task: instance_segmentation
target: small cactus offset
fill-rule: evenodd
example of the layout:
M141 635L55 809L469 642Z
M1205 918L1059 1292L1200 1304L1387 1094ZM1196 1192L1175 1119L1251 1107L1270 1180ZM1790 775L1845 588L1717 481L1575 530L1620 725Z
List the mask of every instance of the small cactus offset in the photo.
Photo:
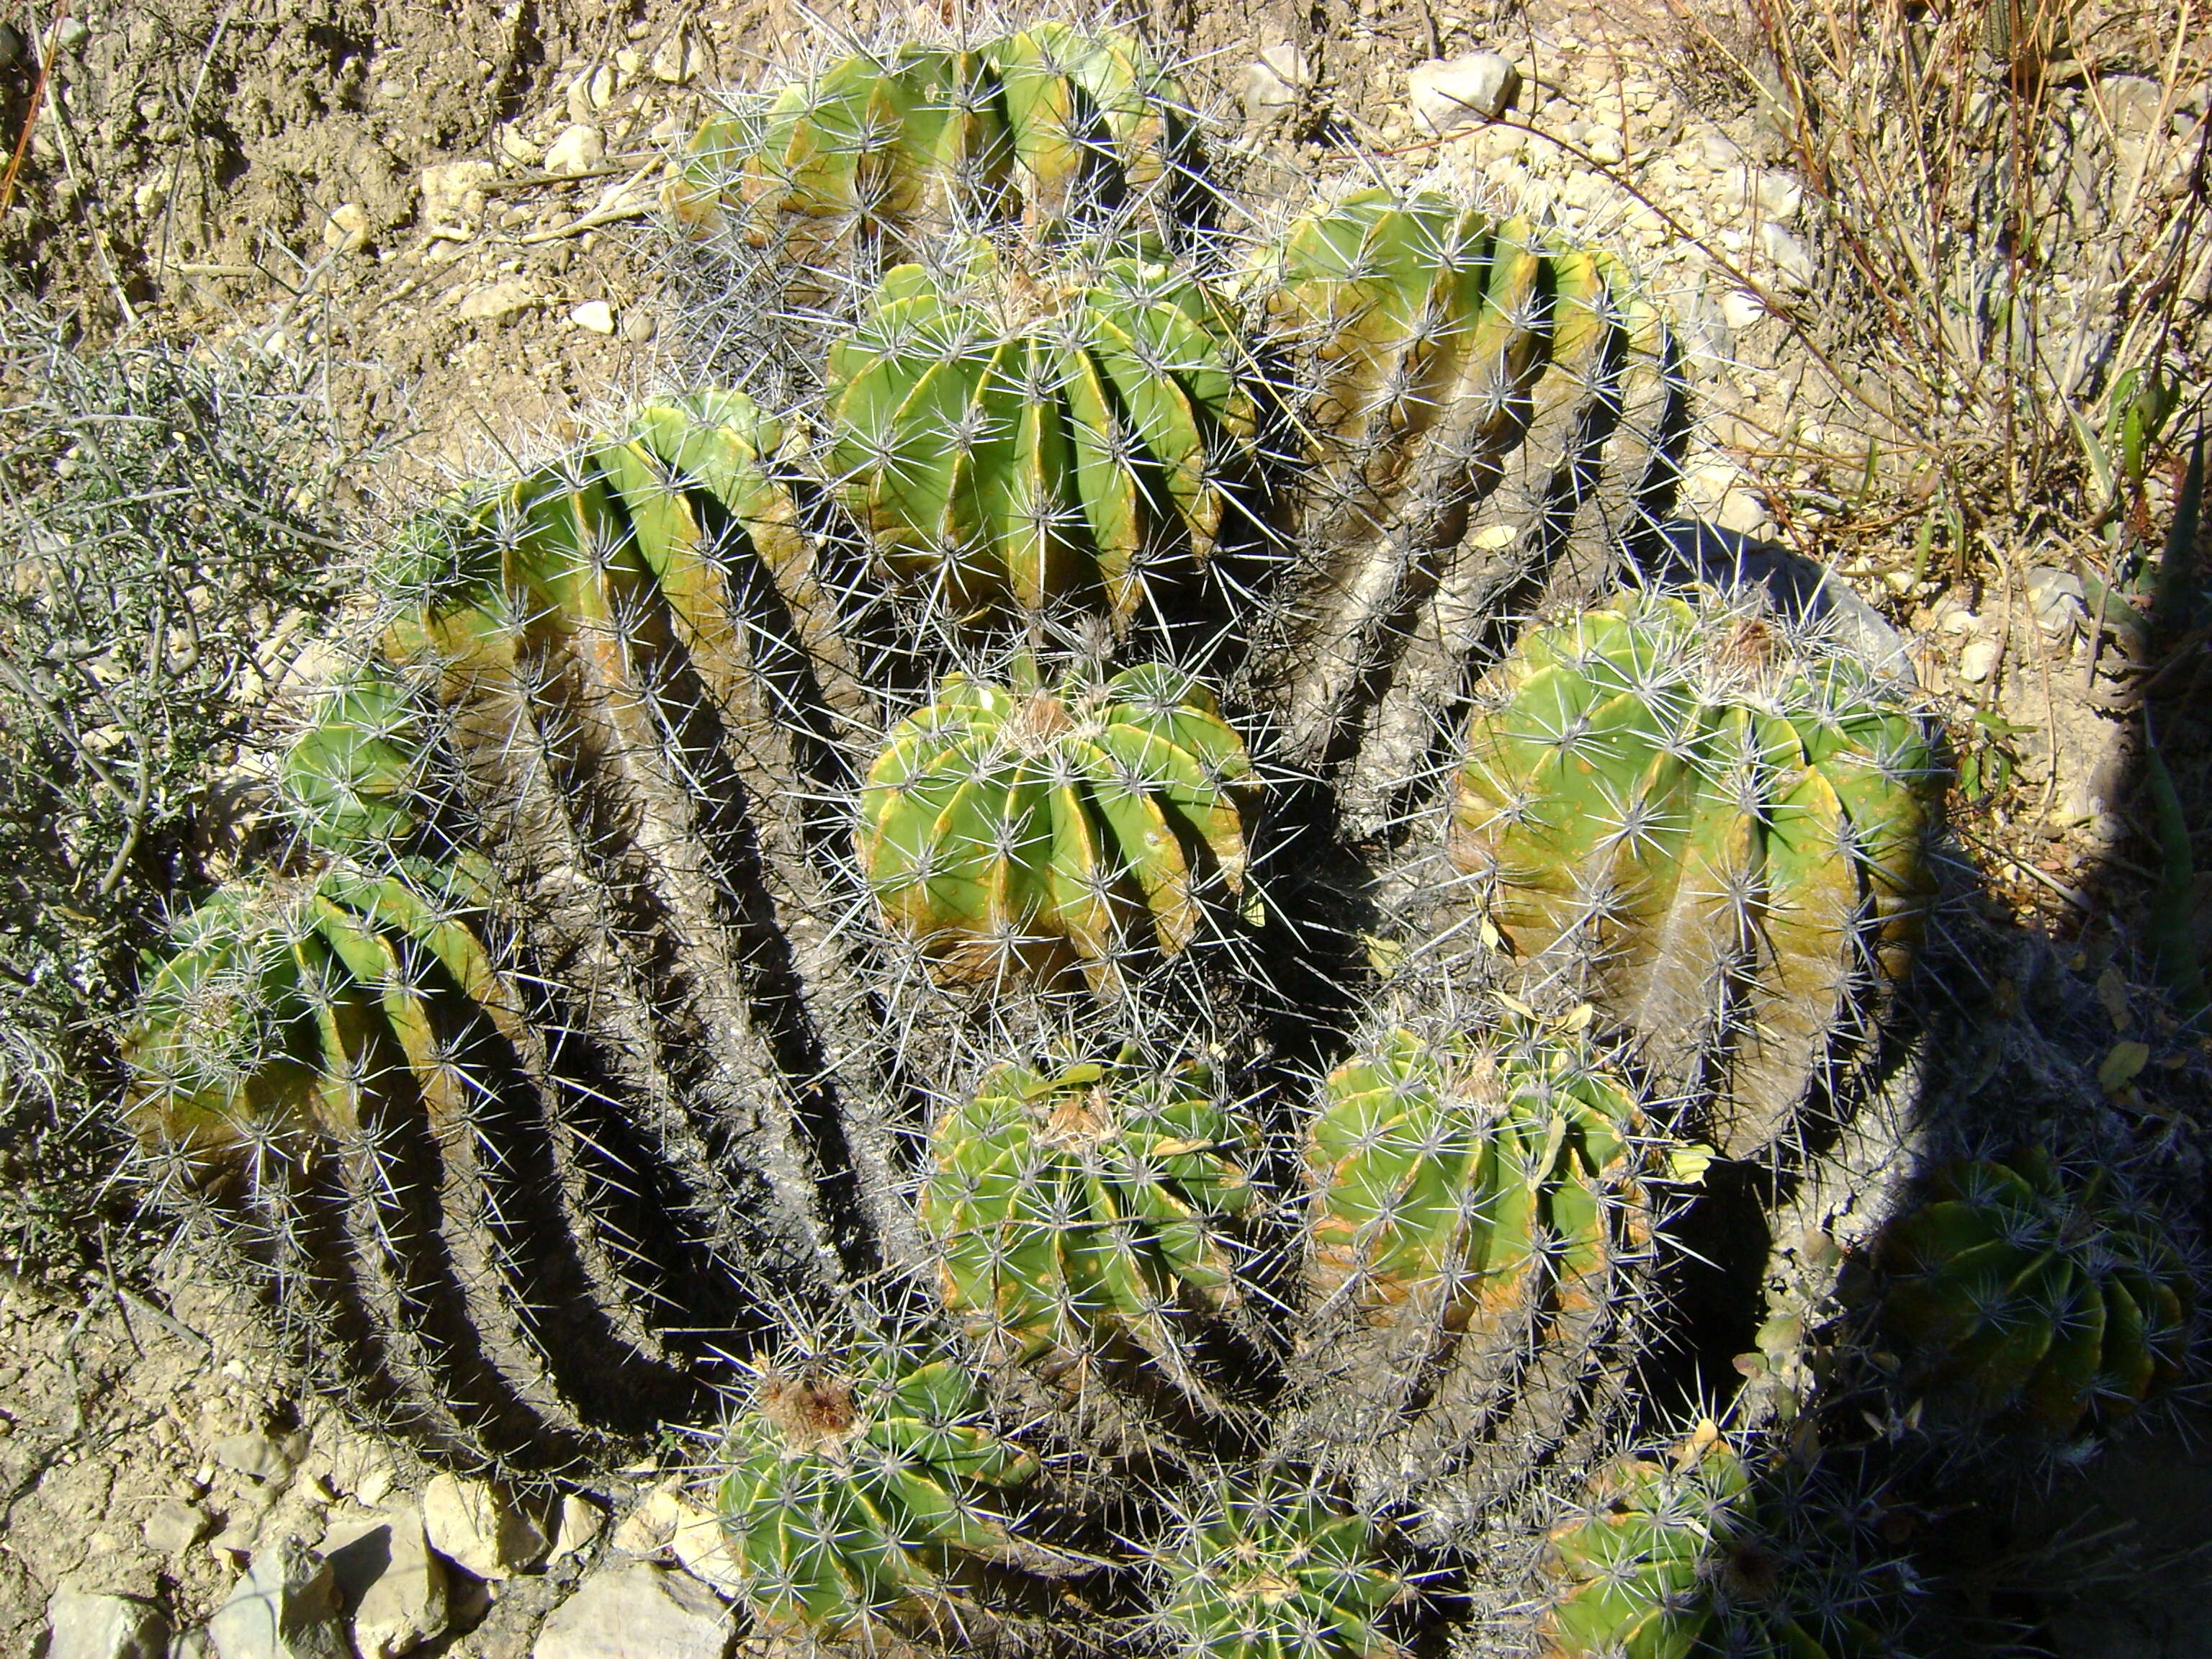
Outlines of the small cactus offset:
M1048 240L1084 228L1146 217L1172 227L1192 192L1191 125L1174 82L1142 44L1123 32L1048 21L1003 35L906 44L845 56L701 129L668 203L678 222L697 232L726 225L765 268L826 297L836 292L831 273L873 248L901 258L935 232L972 230L1006 222Z
M1394 1619L1418 1598L1414 1586L1387 1563L1388 1526L1344 1503L1320 1478L1279 1465L1248 1472L1218 1471L1179 1503L1172 1528L1154 1547L1154 1574L1162 1585L1152 1624L1169 1650L1190 1659L1397 1659L1406 1650L1391 1632Z
M946 1308L988 1352L1038 1362L1062 1377L1075 1372L1082 1358L1126 1337L1171 1378L1195 1391L1180 1333L1194 1316L1222 1316L1237 1304L1237 1225L1257 1196L1244 1168L1257 1136L1216 1094L1211 1069L1195 1060L1153 1073L1127 1054L1113 1064L1088 1063L1043 1073L1010 1064L992 1071L969 1101L947 1115L933 1136L933 1165L917 1197L921 1222L936 1253L939 1285Z
M762 1624L827 1639L875 1640L888 1632L952 1631L961 1626L962 1582L982 1562L1011 1560L1018 1553L1000 1503L1036 1475L1036 1458L995 1434L981 1414L978 1389L957 1360L908 1340L866 1341L840 1358L773 1362L752 1378L745 1401L725 1428L715 1504L750 1610Z
M1543 1564L1545 1659L1694 1659L1741 1655L1772 1659L1826 1659L1895 1651L1876 1621L1862 1615L1900 1599L1892 1565L1869 1552L1853 1528L1853 1498L1817 1473L1755 1461L1708 1420L1675 1447L1656 1456L1623 1456L1595 1473L1572 1512L1550 1529Z
M1125 623L1145 601L1148 572L1173 562L1203 564L1225 531L1236 491L1254 475L1255 410L1237 372L1238 347L1224 307L1188 273L1140 253L1035 271L1009 270L985 247L954 277L906 264L889 271L858 327L829 352L829 406L836 433L830 459L881 553L894 568L926 586L955 617L1007 605L1024 612L1101 604Z
M2182 1256L2123 1200L2106 1168L2072 1177L2039 1148L2006 1158L1947 1164L1933 1176L1923 1203L1891 1224L1875 1242L1870 1261L1879 1339L1902 1360L1901 1385L1926 1401L1936 1415L1971 1423L1996 1418L2051 1437L2109 1427L2178 1379L2193 1334L2194 1277Z
M1498 674L1473 723L1453 811L1452 858L1482 884L1491 923L1532 976L1581 969L1601 1012L1636 1036L1648 1060L1672 1081L1717 1085L1713 1132L1723 1153L1744 1157L1773 1143L1873 978L1895 979L1907 968L1931 894L1928 846L1941 779L1924 731L1912 713L1833 655L1800 651L1776 623L1752 612L1700 610L1684 599L1632 592L1610 605L1534 631Z
M946 978L991 984L1080 967L1097 986L1112 983L1117 963L1149 937L1163 956L1182 953L1199 933L1209 884L1241 895L1247 886L1247 833L1258 799L1254 771L1242 740L1220 716L1211 693L1195 678L1156 665L1126 669L1086 696L1047 690L1024 655L1006 687L954 673L939 683L931 706L898 725L870 769L861 794L860 860L872 892L896 927L920 942Z
M280 775L283 793L307 842L327 852L348 852L371 846L396 847L418 827L419 811L431 787L422 769L432 746L426 710L403 684L384 672L368 671L336 686L324 696L313 722L284 753Z
M1748 1506L1749 1473L1734 1449L1708 1425L1666 1462L1625 1457L1599 1473L1591 1483L1587 1510L1553 1528L1549 1535L1550 1605L1542 1624L1553 1659L1681 1659L1694 1652L1714 1613L1709 1587Z
M455 1023L478 1020L504 1029L520 1018L520 1003L469 925L483 894L481 871L413 863L386 874L337 866L315 876L231 886L212 895L178 927L178 950L149 985L128 1050L138 1081L130 1114L143 1135L201 1153L218 1165L301 1137L358 1135L373 1115L363 1093L411 1092L434 1122L449 1125L466 1118L471 1084L447 1059Z
M1521 1331L1547 1301L1571 1304L1588 1296L1615 1249L1649 1243L1638 1176L1645 1164L1641 1116L1626 1082L1605 1071L1573 1037L1542 1033L1534 1042L1461 1036L1434 1044L1401 1027L1327 1079L1324 1105L1306 1132L1312 1196L1308 1275L1315 1296L1348 1298L1365 1324L1388 1326L1411 1320L1453 1334L1494 1325Z

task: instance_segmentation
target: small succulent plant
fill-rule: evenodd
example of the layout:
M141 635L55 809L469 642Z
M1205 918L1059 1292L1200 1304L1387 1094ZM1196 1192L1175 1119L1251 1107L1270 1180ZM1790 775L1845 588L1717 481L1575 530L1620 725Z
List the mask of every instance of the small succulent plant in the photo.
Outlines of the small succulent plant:
M956 1628L961 1577L979 1563L1014 1554L1014 1542L997 1499L1030 1481L1039 1468L1033 1455L998 1437L981 1418L976 1384L954 1358L912 1344L863 1342L850 1354L763 1369L724 1434L716 1505L749 1607L762 1623L824 1638L872 1641L885 1629Z
M1252 476L1255 412L1238 374L1236 335L1223 305L1185 270L1137 253L1027 275L981 247L951 278L913 264L890 270L856 330L830 349L828 398L836 433L830 459L882 555L959 617L1008 605L1025 612L1101 601L1124 623L1144 602L1147 571L1173 559L1205 562L1223 532L1237 487Z
M1163 1586L1153 1622L1171 1650L1191 1659L1396 1659L1404 1650L1389 1631L1393 1614L1417 1597L1413 1584L1385 1562L1388 1527L1346 1504L1319 1479L1283 1467L1215 1474L1184 1501L1171 1531L1155 1547L1156 1573Z
M893 923L921 943L948 978L988 982L1079 966L1101 983L1146 931L1165 956L1183 951L1199 930L1210 881L1240 894L1247 888L1247 830L1257 800L1254 771L1242 740L1220 716L1211 693L1194 678L1157 665L1126 668L1090 695L1066 696L1044 687L1024 657L1006 687L954 674L939 682L930 706L896 726L869 771L861 798L860 858L871 890Z
M343 852L369 846L397 846L413 833L430 785L422 769L429 744L425 711L404 685L382 672L365 672L332 688L321 700L312 725L287 749L280 769L283 793L307 841L325 851Z
M1236 1229L1257 1195L1243 1167L1257 1139L1253 1127L1217 1097L1210 1068L1194 1060L1155 1073L1126 1055L1114 1064L1087 1063L1042 1072L1015 1065L1000 1066L934 1131L933 1165L917 1197L921 1222L935 1249L939 1289L947 1309L988 1351L1040 1361L1065 1375L1084 1355L1125 1337L1177 1381L1189 1381L1179 1329L1194 1316L1223 1314L1237 1302Z
M1543 1626L1554 1659L1687 1659L1712 1618L1708 1584L1740 1522L1750 1476L1735 1451L1717 1435L1687 1443L1668 1461L1625 1458L1601 1470L1590 1484L1588 1507L1550 1531L1551 1600Z
M2179 1377L2191 1337L2195 1279L2183 1257L2115 1190L2106 1169L2072 1180L2045 1150L2032 1147L2005 1160L1970 1160L1945 1165L1931 1178L1923 1204L1893 1221L1877 1239L1870 1263L1878 1288L1879 1334L1903 1359L1902 1382L1942 1414L1971 1422L2002 1417L2043 1435L2065 1437L2117 1422Z
M1662 1074L1689 1083L1706 1064L1723 1073L1713 1128L1723 1152L1742 1157L1774 1139L1872 975L1894 979L1906 969L1931 892L1927 848L1939 776L1924 731L1911 713L1837 659L1800 653L1777 623L1752 613L1703 613L1685 599L1639 593L1534 632L1503 667L1474 720L1453 813L1452 857L1486 885L1489 917L1508 948L1538 974L1580 966L1601 1013L1636 1034Z

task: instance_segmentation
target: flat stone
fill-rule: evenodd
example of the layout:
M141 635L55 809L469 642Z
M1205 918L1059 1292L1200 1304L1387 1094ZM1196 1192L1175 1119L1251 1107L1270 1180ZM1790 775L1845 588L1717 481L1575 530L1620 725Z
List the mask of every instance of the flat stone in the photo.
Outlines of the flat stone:
M1449 59L1430 60L1409 70L1412 106L1416 123L1434 135L1441 136L1497 119L1512 106L1521 86L1521 75L1514 64L1498 53L1476 52Z
M666 1552L684 1506L673 1480L665 1481L648 1493L616 1528L611 1541L613 1548L624 1555L649 1558Z
M342 1626L335 1577L329 1563L295 1537L257 1552L247 1571L239 1579L207 1628L218 1659L350 1659L349 1645Z
M547 1618L532 1650L532 1659L726 1659L735 1634L734 1620L712 1591L690 1578L649 1564L634 1563L605 1570L586 1578L574 1594Z
M537 1522L518 1505L508 1489L498 1482L469 1480L443 1473L433 1478L422 1494L422 1515L429 1543L440 1554L480 1578L495 1582L533 1568L544 1559L550 1543Z
M610 337L615 332L616 320L611 305L605 300L595 300L584 302L574 307L568 314L569 321L574 325L586 331Z
M564 1494L556 1516L554 1544L548 1559L550 1565L588 1548L605 1531L607 1517L600 1506L579 1494Z
M175 1497L162 1499L144 1523L143 1534L149 1547L165 1554L179 1554L208 1534L213 1520L199 1504Z
M1761 249L1774 265L1782 282L1786 286L1801 293L1812 289L1818 272L1813 256L1802 240L1778 223L1768 220L1759 227L1759 240Z
M288 1479L307 1450L307 1436L301 1434L241 1433L216 1439L208 1453L216 1463L258 1481L271 1482Z
M1248 121L1257 125L1266 123L1297 106L1311 82L1310 64L1295 44L1285 42L1263 46L1243 73L1239 94Z
M726 1535L718 1516L703 1507L679 1498L676 1522L670 1537L669 1547L684 1571L729 1599L742 1594L745 1579L725 1547Z
M2002 655L2002 648L1997 639L1984 635L1971 640L1961 651L1958 671L1960 678L1969 683L1978 684L1988 680L1996 671Z
M331 210L323 228L322 236L325 247L334 252L353 253L363 251L369 245L370 228L366 209L358 202L344 202Z
M604 140L597 127L584 123L568 126L547 147L544 157L544 167L548 173L572 175L588 172L602 165L605 155Z
M86 1594L65 1588L57 1590L48 1602L49 1641L46 1659L167 1659L170 1634L168 1621L152 1602L132 1596Z
M457 313L462 320L501 322L538 303L539 297L529 283L519 279L508 279L471 290L461 299Z
M442 1561L429 1547L420 1512L411 1504L332 1524L321 1549L336 1575L341 1602L350 1614L355 1644L361 1659L398 1659L443 1633L449 1621L448 1575Z
M422 169L418 177L425 228L433 231L447 230L469 235L481 222L485 204L483 187L495 178L497 170L491 162L474 160L439 164Z

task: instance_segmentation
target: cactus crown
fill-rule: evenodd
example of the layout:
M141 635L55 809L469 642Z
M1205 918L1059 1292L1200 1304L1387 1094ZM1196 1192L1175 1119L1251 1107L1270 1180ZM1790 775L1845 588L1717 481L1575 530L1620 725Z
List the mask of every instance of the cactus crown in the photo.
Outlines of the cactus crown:
M1865 977L1903 972L1930 896L1927 842L1939 776L1922 726L1844 658L1798 647L1773 620L1742 610L1704 613L1683 599L1633 593L1570 622L1536 629L1504 666L1474 717L1453 813L1452 857L1485 887L1489 915L1510 950L1534 968L1582 966L1601 1011L1643 1038L1646 1056L1664 1075L1689 1083L1708 1070L1721 1087L1714 1128L1723 1152L1754 1152L1788 1127L1788 1111Z
M1932 1178L1924 1204L1894 1221L1876 1243L1871 1263L1881 1280L1880 1333L1903 1352L1907 1384L1923 1392L1939 1413L1972 1420L2002 1417L2058 1437L2121 1419L2179 1376L2194 1312L2193 1277L2179 1253L2133 1212L2106 1169L2070 1184L2045 1151L2031 1148L2004 1161L1973 1160L1943 1166Z

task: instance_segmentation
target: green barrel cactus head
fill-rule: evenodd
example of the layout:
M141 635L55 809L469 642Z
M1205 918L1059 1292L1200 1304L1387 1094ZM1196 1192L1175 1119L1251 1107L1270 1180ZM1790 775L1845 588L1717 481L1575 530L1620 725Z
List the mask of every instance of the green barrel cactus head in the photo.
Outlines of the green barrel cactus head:
M884 1337L860 1340L837 1356L791 1361L760 1370L724 1432L715 1505L751 1612L763 1624L826 1639L867 1639L880 1632L957 1627L959 1589L976 1563L1009 1559L1016 1544L995 1498L1024 1486L1037 1472L1036 1457L995 1434L981 1415L978 1386L956 1359L929 1346Z
M1416 1599L1415 1587L1385 1561L1390 1532L1385 1522L1345 1504L1316 1477L1270 1465L1255 1471L1218 1473L1176 1501L1173 1528L1155 1547L1155 1629L1167 1650L1191 1659L1397 1659L1406 1650L1389 1632L1394 1613Z
M1649 1242L1649 1211L1641 1181L1652 1171L1650 1149L1631 1086L1600 1062L1574 1031L1522 1022L1522 1030L1431 1041L1396 1028L1330 1074L1305 1140L1310 1182L1307 1287L1317 1302L1346 1301L1365 1326L1387 1328L1421 1322L1442 1333L1523 1328L1545 1307L1571 1310L1604 1291L1604 1272L1620 1252L1637 1252Z
M921 1222L934 1249L939 1288L948 1310L990 1352L1042 1363L1055 1375L1079 1374L1081 1358L1127 1339L1178 1381L1187 1369L1178 1332L1194 1316L1220 1315L1237 1304L1236 1231L1256 1197L1244 1170L1256 1147L1256 1129L1217 1097L1211 1068L1190 1060L1164 1073L1145 1070L1128 1057L1042 1073L1010 1063L991 1071L969 1098L944 1117L933 1136L933 1164L918 1195Z
M1194 137L1175 82L1138 39L1123 31L1047 21L1004 35L941 44L910 43L842 58L700 129L667 202L678 223L696 231L726 226L785 280L825 297L836 290L834 274L866 249L903 257L933 233L1015 223L1038 239L1143 216L1171 224L1182 209Z
M1620 276L1604 255L1554 246L1528 220L1502 220L1435 193L1402 194L1380 187L1357 191L1296 218L1258 257L1271 333L1289 352L1298 407L1317 458L1351 459L1353 473L1338 483L1387 496L1438 423L1455 413L1473 418L1449 435L1462 451L1491 452L1510 446L1529 412L1516 405L1538 372L1587 383L1613 331Z
M1750 611L1633 592L1605 607L1534 630L1500 669L1473 720L1453 813L1451 857L1481 883L1495 935L1535 974L1581 968L1599 1011L1637 1036L1660 1074L1681 1084L1717 1073L1716 1137L1725 1154L1742 1156L1773 1140L1872 978L1894 979L1906 969L1932 894L1928 846L1940 798L1940 772L1921 722L1868 672Z
M1626 1457L1601 1470L1590 1484L1584 1506L1549 1532L1547 1600L1542 1623L1548 1659L1690 1659L1714 1617L1712 1583L1748 1511L1749 1471L1735 1451L1710 1423L1664 1461Z
M1140 606L1148 569L1169 562L1206 562L1254 465L1255 408L1240 380L1235 329L1209 289L1178 267L1136 253L1027 274L980 250L957 279L914 264L890 270L856 329L830 348L828 378L832 465L886 562L928 589L957 617L981 611L1102 605L1120 622Z
M407 839L418 825L428 784L423 770L431 744L432 718L409 689L388 674L369 668L324 692L309 725L286 750L279 769L283 799L308 842L328 852L349 852L372 846L395 847Z
M1995 1419L2039 1434L2061 1437L2117 1422L2178 1378L2192 1339L2195 1274L2148 1216L2133 1212L2102 1167L2086 1176L2062 1167L2039 1148L2005 1159L1948 1164L1933 1176L1924 1202L1891 1224L1875 1241L1870 1264L1878 1296L1876 1334L1902 1360L1901 1382L1923 1395L1936 1414L1971 1424Z
M1127 668L1091 694L1066 696L1042 686L1025 656L1006 686L952 674L939 684L932 704L895 726L868 773L860 803L860 859L871 890L894 926L921 945L945 978L990 984L1025 973L1048 979L1079 966L1103 989L1146 938L1166 957L1183 951L1200 928L1208 884L1245 891L1247 832L1257 802L1255 774L1244 745L1200 682L1159 665Z
M501 1030L522 1018L519 995L483 944L487 872L471 859L446 866L411 860L383 872L337 866L313 877L241 883L217 890L179 925L176 952L157 968L124 1044L133 1076L126 1117L144 1144L184 1152L208 1175L220 1177L263 1152L300 1156L318 1139L343 1139L362 1131L370 1099L408 1091L438 1127L465 1118L471 1085L453 1059L455 1034L478 1021Z

